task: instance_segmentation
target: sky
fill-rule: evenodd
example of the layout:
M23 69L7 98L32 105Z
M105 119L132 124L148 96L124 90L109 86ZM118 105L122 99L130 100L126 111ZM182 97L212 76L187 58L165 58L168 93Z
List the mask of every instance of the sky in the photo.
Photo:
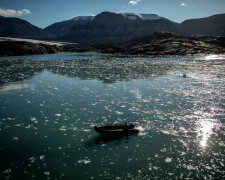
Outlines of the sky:
M75 17L81 15L96 15L104 11L117 12L126 12L143 13L158 14L158 15L179 23L187 19L206 17L217 14L225 13L225 0L0 0L0 15L10 17L17 17L28 21L32 24L37 26L43 28L53 23L74 18Z

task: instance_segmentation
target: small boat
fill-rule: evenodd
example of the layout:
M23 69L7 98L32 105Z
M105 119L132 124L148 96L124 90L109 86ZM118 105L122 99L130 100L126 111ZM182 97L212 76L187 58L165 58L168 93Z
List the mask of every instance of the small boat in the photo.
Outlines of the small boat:
M128 124L130 125L125 124L123 125L119 124L116 124L112 125L96 125L94 128L95 131L102 134L107 135L125 135L130 134L137 133L140 131L136 129L135 129L133 124Z

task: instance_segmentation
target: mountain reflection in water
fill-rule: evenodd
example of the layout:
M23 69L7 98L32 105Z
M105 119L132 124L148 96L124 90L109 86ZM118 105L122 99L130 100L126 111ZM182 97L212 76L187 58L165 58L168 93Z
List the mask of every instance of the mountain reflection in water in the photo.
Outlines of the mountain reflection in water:
M112 83L118 81L147 78L151 77L153 78L159 76L164 75L175 68L174 63L160 62L134 61L100 60L92 60L70 61L30 61L23 60L19 61L0 61L0 77L1 75L0 84L20 81L32 78L35 75L45 70L52 72L56 74L63 75L74 78L79 79L95 79L100 81L104 83Z

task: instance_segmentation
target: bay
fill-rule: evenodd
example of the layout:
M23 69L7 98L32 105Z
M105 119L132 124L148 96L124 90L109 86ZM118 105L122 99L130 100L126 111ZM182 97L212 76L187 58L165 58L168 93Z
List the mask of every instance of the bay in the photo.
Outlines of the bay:
M182 179L186 178L213 179L222 179L225 174L224 166L225 126L225 55L211 55L176 57L132 57L108 55L93 53L61 53L48 55L9 57L0 57L0 179L150 179L154 178L163 179ZM134 123L141 132L135 135L117 138L99 135L93 129L94 125L99 124L126 123L124 122Z

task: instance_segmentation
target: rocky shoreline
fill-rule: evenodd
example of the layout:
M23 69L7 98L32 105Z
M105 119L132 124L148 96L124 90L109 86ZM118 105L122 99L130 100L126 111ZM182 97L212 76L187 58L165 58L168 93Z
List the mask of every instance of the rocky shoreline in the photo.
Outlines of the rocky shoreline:
M128 55L145 56L154 56L181 55L185 55L208 54L225 54L225 37L218 37L196 36L186 36L168 32L158 32L149 36L133 39L122 43L100 44L94 45L93 48L96 51L101 53L120 54Z
M44 54L61 52L62 50L63 49L59 46L54 45L40 44L23 41L0 41L0 56L14 56L31 55Z
M139 38L134 39L120 43L112 43L96 44L88 46L67 45L61 46L41 44L37 44L28 42L8 41L4 41L0 42L0 56L9 56L26 55L43 54L63 52L86 52L90 51L102 53L115 54L121 55L142 56L171 56L175 55L178 56L202 54L225 54L225 37L219 37L197 36L191 36L179 35L174 33L166 32L158 32L151 35Z

